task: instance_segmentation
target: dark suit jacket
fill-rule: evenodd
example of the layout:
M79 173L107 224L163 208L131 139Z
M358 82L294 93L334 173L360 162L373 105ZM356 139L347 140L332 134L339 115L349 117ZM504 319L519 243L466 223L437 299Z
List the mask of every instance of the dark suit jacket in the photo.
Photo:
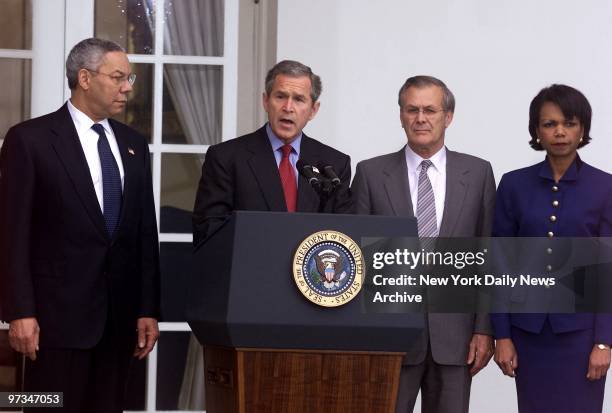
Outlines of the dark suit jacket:
M40 326L40 347L69 348L91 348L101 339L109 314L112 328L118 336L134 337L137 317L157 317L159 310L159 272L157 231L151 178L149 149L146 140L131 128L113 120L109 120L117 140L125 173L123 199L120 220L112 240L107 234L87 163L75 127L65 104L58 111L14 126L7 134L0 156L0 304L3 319L7 321L27 317L36 317Z
M287 211L279 172L265 126L254 132L210 147L207 152L196 197L193 219L194 231L194 244L196 245L209 235L233 210L280 211ZM349 213L351 209L351 201L349 187L351 173L350 164L350 157L303 134L300 149L300 158L314 164L321 162L332 165L342 182L328 202L324 212L335 213ZM297 212L318 212L319 196L301 175L298 181Z
M491 166L488 162L473 156L447 150L446 173L446 192L443 215L439 233L439 237L481 237L490 235L495 199L495 184ZM356 213L364 214L414 217L409 187L404 148L400 151L360 162L357 166L355 178L352 184ZM492 334L487 314L441 314L430 313L428 317L429 336L423 335L422 339L413 348L408 350L405 360L405 364L417 364L423 361L427 352L428 339L430 342L433 359L439 364L464 365L467 357L468 345L473 333Z
M612 237L612 175L595 168L577 158L557 184L554 180L551 169L547 160L532 166L507 173L502 177L497 193L498 202L495 211L493 235L500 237L546 237L549 230L556 237ZM594 343L612 343L612 314L599 313L557 314L523 314L519 313L511 314L500 313L491 315L496 338L511 338L511 325L533 333L540 333L547 318L554 333L561 333L589 329L594 329ZM550 218L551 214L556 216L554 223ZM553 206L554 200L558 201L558 206Z

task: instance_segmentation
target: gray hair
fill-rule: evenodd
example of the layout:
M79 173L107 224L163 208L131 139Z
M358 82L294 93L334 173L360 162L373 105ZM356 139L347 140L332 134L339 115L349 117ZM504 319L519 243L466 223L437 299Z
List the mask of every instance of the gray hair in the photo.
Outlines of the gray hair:
M411 87L420 88L431 86L436 86L441 88L443 92L443 109L454 114L455 104L455 99L453 94L443 81L431 76L419 75L408 78L400 89L398 96L398 103L401 109L402 107L402 94Z
M271 94L275 79L279 75L285 75L291 77L296 77L309 76L311 83L311 90L310 94L313 104L317 101L321 94L322 90L322 83L320 77L312 72L311 68L299 62L290 60L283 60L272 67L268 72L265 79L265 91L268 96Z
M78 83L78 72L82 69L97 70L106 54L110 52L125 52L123 48L116 43L108 40L96 38L88 38L77 43L71 50L66 61L66 72L69 88L74 91Z

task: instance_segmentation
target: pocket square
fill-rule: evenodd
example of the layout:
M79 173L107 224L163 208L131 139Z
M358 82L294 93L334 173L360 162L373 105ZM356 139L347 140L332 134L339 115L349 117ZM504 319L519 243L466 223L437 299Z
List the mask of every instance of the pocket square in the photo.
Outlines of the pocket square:
M128 148L128 153L131 155L135 155L135 151L131 148Z

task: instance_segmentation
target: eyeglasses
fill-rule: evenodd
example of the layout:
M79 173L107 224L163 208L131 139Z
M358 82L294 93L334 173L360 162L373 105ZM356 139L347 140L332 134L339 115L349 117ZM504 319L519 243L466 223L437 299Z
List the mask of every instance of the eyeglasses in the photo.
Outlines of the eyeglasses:
M118 86L122 84L127 81L130 85L134 85L136 78L136 74L134 73L127 74L118 75L120 74L114 75L108 74L94 70L89 69L85 69L90 72L107 76L108 77Z
M421 108L417 107L410 106L403 110L405 111L410 118L414 118L418 117L421 112L427 118L431 118L437 115L439 113L446 111L443 109L438 109L430 106Z

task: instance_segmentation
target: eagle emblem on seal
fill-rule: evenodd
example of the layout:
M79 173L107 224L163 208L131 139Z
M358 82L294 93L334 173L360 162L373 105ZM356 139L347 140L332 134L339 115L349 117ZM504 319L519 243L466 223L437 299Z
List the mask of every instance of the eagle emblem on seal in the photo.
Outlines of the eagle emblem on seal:
M323 282L323 285L329 290L336 288L339 286L341 280L345 278L347 274L343 269L344 265L344 258L338 253L330 249L326 249L318 253L315 257L317 270Z

